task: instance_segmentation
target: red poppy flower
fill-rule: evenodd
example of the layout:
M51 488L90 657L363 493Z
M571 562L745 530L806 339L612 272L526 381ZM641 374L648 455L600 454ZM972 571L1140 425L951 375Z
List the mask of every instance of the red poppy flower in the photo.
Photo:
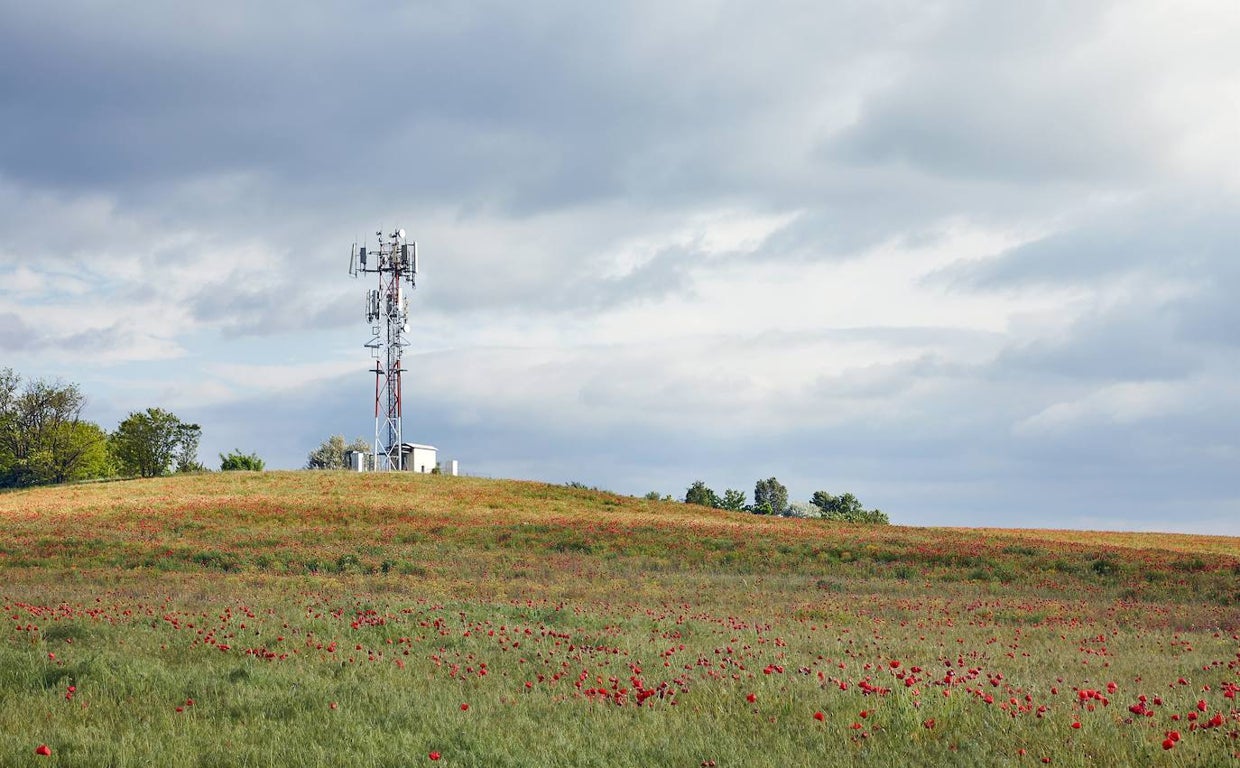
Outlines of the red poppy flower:
M431 751L428 755L428 758L432 761L436 761L440 760L441 756L439 752L435 751Z
M47 744L42 744L35 748L35 755L49 756L53 753L51 749Z
M825 716L823 712L817 711L813 716L815 720L816 720L821 722L825 720Z

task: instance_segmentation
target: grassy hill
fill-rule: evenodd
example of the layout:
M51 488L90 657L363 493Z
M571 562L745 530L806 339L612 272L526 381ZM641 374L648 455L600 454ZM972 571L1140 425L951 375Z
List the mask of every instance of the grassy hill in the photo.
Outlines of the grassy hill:
M1233 761L1240 729L1240 539L1160 534L880 527L761 517L537 483L397 474L277 472L215 474L37 489L0 496L0 765L29 765L45 743L57 765L277 765L785 765L815 763L996 765L1211 764Z
M0 517L5 527L0 562L6 568L99 568L272 573L398 573L454 579L467 562L476 574L504 576L563 555L628 572L703 571L742 574L796 574L804 577L993 582L1049 592L1098 591L1128 598L1240 605L1240 539L1170 534L871 526L766 517L530 482L401 474L274 472L213 474L47 488L0 496Z

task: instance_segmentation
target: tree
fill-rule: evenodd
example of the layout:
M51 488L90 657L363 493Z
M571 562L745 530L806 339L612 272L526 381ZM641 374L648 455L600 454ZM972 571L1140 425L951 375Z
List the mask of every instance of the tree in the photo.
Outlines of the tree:
M220 471L260 471L264 469L265 463L256 453L242 454L238 448L226 455L220 453L221 464Z
M742 491L727 488L719 506L723 509L733 511L744 511L746 504L746 494Z
M175 464L177 473L198 472L203 472L207 469L198 461L197 457L201 434L201 428L196 424L189 424L181 423L177 428L178 447L175 454Z
M694 504L716 508L720 506L720 501L716 494L703 481L697 480L687 489L684 501L687 504Z
M759 480L755 485L753 511L759 514L771 514L778 515L783 514L787 507L788 499L787 489L776 478L772 477L766 480Z
M21 377L9 368L0 370L0 486L21 486L61 482L93 476L94 472L106 473L106 448L100 436L102 429L79 418L86 399L76 385L49 382L41 379L28 382L23 387Z
M110 450L107 432L96 424L84 420L63 425L57 430L63 435L57 439L58 449L52 452L48 465L48 482L59 483L95 478L110 477L116 474L116 464Z
M327 470L348 469L346 455L347 451L369 452L370 446L361 436L347 446L343 435L332 435L317 448L309 453L306 468L314 470Z
M196 425L185 424L172 413L158 408L149 408L143 412L132 412L118 427L111 437L113 452L125 474L152 477L166 474L173 465L174 459L185 454L187 448L185 443L192 435L195 441L199 431Z

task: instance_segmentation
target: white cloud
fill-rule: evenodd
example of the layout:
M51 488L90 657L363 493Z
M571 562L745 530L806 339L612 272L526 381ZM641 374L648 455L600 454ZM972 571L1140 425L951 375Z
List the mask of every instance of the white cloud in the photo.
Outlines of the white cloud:
M1190 400L1193 388L1178 382L1126 382L1100 388L1072 401L1054 403L1015 425L1014 432L1018 435L1038 434L1047 432L1079 430L1099 421L1129 424L1148 419L1172 416L1183 409Z

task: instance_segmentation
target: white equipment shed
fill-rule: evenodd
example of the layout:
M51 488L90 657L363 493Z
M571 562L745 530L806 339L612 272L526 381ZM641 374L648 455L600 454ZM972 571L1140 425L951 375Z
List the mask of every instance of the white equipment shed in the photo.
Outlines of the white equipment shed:
M402 443L401 448L404 468L409 471L430 474L437 466L437 448L433 446L410 443Z

